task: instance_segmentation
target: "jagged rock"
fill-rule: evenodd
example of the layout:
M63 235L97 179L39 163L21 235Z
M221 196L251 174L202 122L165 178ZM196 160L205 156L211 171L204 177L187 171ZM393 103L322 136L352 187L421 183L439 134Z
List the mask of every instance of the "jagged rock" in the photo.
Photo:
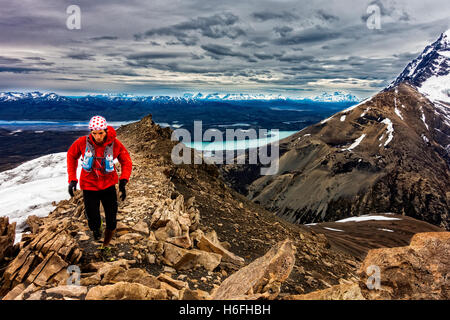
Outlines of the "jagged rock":
M30 283L34 283L39 286L43 286L49 281L51 277L57 274L62 270L67 268L68 265L57 253L53 252L47 255L44 259L33 271L28 277L26 282Z
M143 239L143 235L142 235L139 233L127 233L125 234L120 236L117 240L119 242L126 242L131 240L138 241L142 239Z
M147 223L145 221L141 220L135 225L130 229L138 233L141 233L147 236L149 235L149 229Z
M360 285L363 296L368 299L435 299L446 300L450 299L450 279L448 275L450 271L450 232L428 232L415 234L412 238L409 246L401 247L374 249L370 250L360 268L358 274L360 277ZM380 288L373 287L374 281L374 275L367 273L370 266L375 266L379 268L380 282ZM373 286L368 286L369 282Z
M173 267L177 270L183 270L190 269L202 266L207 270L210 271L214 270L221 262L221 256L218 254L195 249L187 250L176 246L169 243L164 243L164 247L163 262L168 265Z
M108 284L122 282L139 283L146 286L150 288L159 289L161 285L159 280L154 276L148 273L143 269L138 268L134 268L126 270L122 267L116 267L109 270L104 276L100 284Z
M210 294L207 292L199 289L193 290L192 290L189 288L185 288L180 291L180 300L210 300L211 298Z
M26 224L30 227L32 235L33 234L36 234L40 226L43 224L42 219L34 215L31 215L27 217Z
M18 296L26 289L26 285L22 283L16 286L5 295L2 299L3 300L13 300Z
M27 286L26 285L22 283L17 286L9 293L2 299L7 300L23 300L38 290L40 288L33 284L31 284Z
M64 297L79 298L87 293L87 287L75 285L63 285L55 287L44 290L47 295L61 295Z
M9 263L3 275L3 282L0 294L7 292L20 283L24 282L27 285L34 283L39 286L42 286L49 282L57 284L67 279L68 275L66 269L68 265L72 265L77 263L81 257L82 253L75 240L70 234L71 227L67 219L57 219L46 225L30 243L20 251L16 258Z
M192 248L193 245L190 237L188 233L186 233L183 235L174 237L166 238L165 241L186 249Z
M15 233L16 223L9 224L9 218L7 217L0 217L0 262L4 259L5 255L8 255L8 253L12 248L14 245L15 237Z
M284 297L285 300L365 300L362 294L358 283L345 283L343 284L339 284L323 290L314 291L307 294L291 295Z
M206 236L202 236L199 241L197 245L198 248L205 251L212 252L216 253L221 255L223 261L233 263L237 265L243 265L245 261L243 258L239 257L226 249L222 246L218 240L215 231L214 233L216 236L210 239Z
M155 235L156 239L162 241L166 241L166 239L174 237L178 237L182 235L182 230L178 222L174 220L169 220L165 226L160 228L155 231Z
M160 284L160 288L166 290L167 295L169 299L174 300L179 300L180 295L179 290L178 290L172 286L165 282L161 282Z
M158 289L150 288L144 285L137 283L119 282L112 285L101 286L97 286L90 289L87 294L85 299L88 300L160 300L167 299L167 291L164 289Z
M170 276L163 273L156 278L156 279L162 282L164 282L179 290L183 289L188 287L188 284L186 282L179 280L172 279Z
M279 294L279 287L283 281L287 279L293 268L295 261L295 248L291 240L287 239L272 247L265 255L257 259L248 265L242 268L223 281L221 285L213 292L212 299L221 300L226 300L233 299L247 295L262 294L258 298L262 297L264 298L273 299Z

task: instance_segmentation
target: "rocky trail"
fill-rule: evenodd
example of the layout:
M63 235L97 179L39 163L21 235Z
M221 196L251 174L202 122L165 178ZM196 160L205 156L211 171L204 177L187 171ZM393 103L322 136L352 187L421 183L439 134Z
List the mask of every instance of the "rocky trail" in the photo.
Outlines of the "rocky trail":
M82 193L78 190L73 198L55 204L55 209L45 218L29 217L29 231L17 245L13 246L15 225L2 218L0 222L0 295L4 300L79 299L182 299L192 300L213 299L286 299L335 298L346 299L428 297L427 287L399 286L414 272L425 277L434 277L436 285L432 294L433 298L448 298L449 281L444 272L448 270L449 232L417 234L412 255L410 249L403 249L404 260L412 259L407 267L399 261L395 267L405 271L394 276L375 294L367 288L366 261L356 254L342 250L324 235L311 228L286 222L225 185L216 166L204 164L174 165L169 155L176 142L170 140L171 130L155 124L150 115L137 122L117 129L118 137L129 150L133 163L133 171L127 187L127 199L119 204L117 232L111 244L113 248L110 256L101 255L98 249L100 242L95 242L85 220ZM387 270L398 255L390 258L388 250L399 249L378 249L374 252L367 247L368 257ZM434 251L433 260L424 248L432 245ZM434 267L429 273L429 263L433 263ZM425 279L418 276L416 282Z

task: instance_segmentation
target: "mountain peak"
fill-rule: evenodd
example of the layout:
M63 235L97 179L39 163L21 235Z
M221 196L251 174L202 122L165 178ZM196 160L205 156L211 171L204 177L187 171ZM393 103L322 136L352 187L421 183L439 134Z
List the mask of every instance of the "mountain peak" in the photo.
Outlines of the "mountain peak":
M442 101L450 104L450 29L440 35L440 37L433 43L427 46L419 56L408 64L401 74L397 78L387 89L389 89L403 82L407 82L417 88L423 94L432 101Z

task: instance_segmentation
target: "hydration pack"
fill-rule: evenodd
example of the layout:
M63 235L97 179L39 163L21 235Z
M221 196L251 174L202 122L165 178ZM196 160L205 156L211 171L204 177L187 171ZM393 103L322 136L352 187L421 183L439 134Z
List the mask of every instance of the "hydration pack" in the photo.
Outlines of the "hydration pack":
M103 157L96 157L95 154L95 149L94 145L90 142L89 136L87 136L86 141L86 149L82 161L82 165L81 163L82 168L88 172L90 172L92 169L93 162L95 158L103 159L101 165L104 173L109 173L114 171L113 153L114 141L105 147L104 153Z

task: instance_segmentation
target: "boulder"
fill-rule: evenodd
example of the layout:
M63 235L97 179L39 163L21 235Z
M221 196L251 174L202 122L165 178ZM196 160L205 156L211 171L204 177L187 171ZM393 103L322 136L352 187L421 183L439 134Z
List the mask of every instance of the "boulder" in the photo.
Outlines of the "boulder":
M188 287L188 284L185 282L180 280L176 280L172 278L168 275L167 274L161 273L156 279L162 282L164 282L179 290L183 289Z
M365 300L362 294L358 283L344 283L342 284L336 285L329 288L308 293L307 294L291 295L284 297L285 300Z
M164 252L162 258L163 262L168 265L178 270L182 270L191 269L198 267L204 267L206 270L211 271L215 269L219 265L221 261L221 256L218 254L195 249L187 250L176 246L169 243L164 243Z
M26 224L30 227L32 235L33 234L36 234L38 231L39 227L43 224L42 219L34 215L29 215L26 221Z
M147 223L143 220L141 220L135 225L130 229L134 231L134 232L141 233L147 236L149 235L149 229Z
M59 286L47 289L45 291L47 295L60 295L64 297L79 298L80 298L87 293L87 288L83 286L73 285L62 285L60 286Z
M88 300L162 300L167 299L167 291L164 289L158 289L150 288L144 285L137 283L120 282L111 285L101 286L97 286L90 289L87 294L85 299Z
M202 236L197 244L197 247L202 250L216 253L221 255L224 262L229 262L240 266L244 265L244 259L234 254L223 247L218 240L216 236L211 239L204 235ZM212 240L215 239L216 241Z
M2 262L5 256L9 255L9 251L13 248L15 239L15 235L16 223L9 224L9 218L7 217L0 217L0 262Z
M199 289L193 290L189 288L185 288L180 291L180 295L179 299L182 300L210 300L211 298L210 294L207 292Z
M409 246L401 247L373 249L369 251L358 272L360 279L360 286L362 294L366 299L432 299L446 300L450 299L450 279L448 275L450 271L450 232L429 232L415 234L412 238ZM377 286L376 277L380 280Z
M242 268L227 278L222 283L212 294L212 299L218 300L241 299L246 295L250 296L260 294L257 298L273 299L277 297L281 283L287 279L293 268L295 261L295 248L291 240L287 239L276 244L263 256L257 259L248 265Z

